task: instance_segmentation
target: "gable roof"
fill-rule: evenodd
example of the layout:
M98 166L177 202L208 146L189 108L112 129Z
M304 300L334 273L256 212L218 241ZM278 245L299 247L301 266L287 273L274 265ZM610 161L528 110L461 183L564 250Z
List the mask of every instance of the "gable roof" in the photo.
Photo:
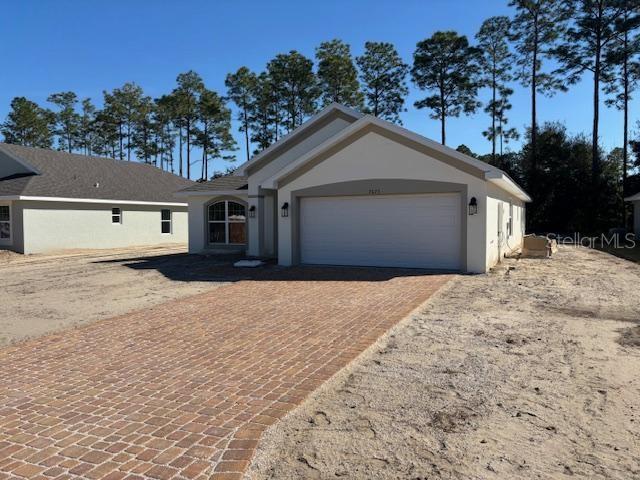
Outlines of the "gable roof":
M258 154L248 161L238 167L236 171L236 175L246 175L267 163L279 154L295 145L311 134L319 130L335 118L343 118L353 122L362 117L363 114L355 110L334 102L330 104L305 122Z
M207 191L223 191L244 190L248 189L248 176L231 175L227 175L204 182L197 182L187 188L180 190L180 193L198 192Z
M520 187L504 172L496 167L464 154L399 126L370 115L366 115L286 166L263 184L263 188L274 188L284 185L335 153L369 132L375 132L423 153L452 166L469 174L493 183L522 200L528 202L532 201L529 195Z
M176 202L174 195L176 191L195 184L194 182L161 170L151 165L135 162L122 161L106 158L81 155L51 150L0 143L0 162L6 159L18 160L24 165L31 169L33 173L19 173L0 179L0 197L44 197L77 200L81 199L163 203L167 204Z
M629 197L625 198L625 201L640 201L640 192L636 194Z

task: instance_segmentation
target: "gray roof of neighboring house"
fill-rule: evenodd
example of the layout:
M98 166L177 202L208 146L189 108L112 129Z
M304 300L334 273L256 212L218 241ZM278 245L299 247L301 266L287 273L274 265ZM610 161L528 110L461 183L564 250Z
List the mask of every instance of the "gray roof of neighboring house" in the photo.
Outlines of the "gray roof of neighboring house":
M186 192L213 191L217 190L221 191L238 190L246 190L248 187L248 177L246 176L227 175L205 182L198 182L189 187L182 190L182 192Z
M174 197L174 193L195 183L147 164L74 154L64 152L0 143L0 161L9 161L8 157L16 158L34 168L38 173L25 175L21 174L0 178L0 196L27 196L117 200L175 203L180 201Z

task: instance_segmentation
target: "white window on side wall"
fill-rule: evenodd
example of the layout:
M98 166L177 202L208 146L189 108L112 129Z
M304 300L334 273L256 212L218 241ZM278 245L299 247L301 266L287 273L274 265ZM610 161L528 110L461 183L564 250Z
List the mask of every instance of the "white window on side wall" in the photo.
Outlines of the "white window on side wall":
M161 234L172 234L172 213L170 209L161 209Z
M11 231L11 209L9 205L0 205L0 243L8 243L11 239L12 232Z
M116 207L112 208L112 224L121 224L122 222L122 213L120 208L119 207Z

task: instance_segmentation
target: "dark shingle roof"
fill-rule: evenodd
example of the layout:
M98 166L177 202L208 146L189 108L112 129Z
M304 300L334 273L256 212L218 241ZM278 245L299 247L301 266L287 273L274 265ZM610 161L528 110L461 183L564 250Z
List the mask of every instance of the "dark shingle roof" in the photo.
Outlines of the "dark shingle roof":
M184 192L194 192L216 190L224 191L235 190L246 190L248 187L248 177L246 176L227 175L205 182L200 182L182 190Z
M36 148L0 143L0 162L6 159L3 153L16 157L34 167L40 173L32 175L16 175L0 179L0 196L12 195L113 200L160 202L179 202L174 193L195 183L152 166L136 162L130 162L98 157L94 157Z

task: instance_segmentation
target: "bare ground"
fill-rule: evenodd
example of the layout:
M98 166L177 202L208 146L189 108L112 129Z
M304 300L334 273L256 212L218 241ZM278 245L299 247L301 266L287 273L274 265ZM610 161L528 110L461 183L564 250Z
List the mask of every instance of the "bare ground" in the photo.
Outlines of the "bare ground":
M310 397L308 401L267 431L246 477L253 479L514 479L551 478L630 479L640 477L640 349L631 342L640 322L640 265L593 250L564 248L552 259L508 260L503 268L488 275L458 277L440 292L422 310L396 327L380 342Z
M148 307L173 299L203 292L222 284L220 280L211 277L209 269L221 259L187 255L185 246L159 246L123 249L82 251L69 251L48 255L32 255L26 256L0 250L0 346L27 338Z

